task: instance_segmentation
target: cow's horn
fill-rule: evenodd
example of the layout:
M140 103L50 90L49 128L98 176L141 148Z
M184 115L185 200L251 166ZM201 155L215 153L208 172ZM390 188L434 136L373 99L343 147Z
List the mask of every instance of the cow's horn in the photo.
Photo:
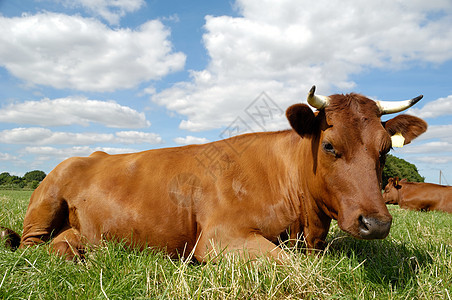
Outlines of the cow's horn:
M382 115L387 114L396 113L404 110L407 109L415 104L424 97L422 96L424 95L420 95L410 100L398 101L376 101L377 105L379 108Z
M315 85L310 89L307 100L310 105L320 110L321 109L323 109L328 106L329 102L330 102L330 98L326 96L316 95L315 94L315 89L316 89Z

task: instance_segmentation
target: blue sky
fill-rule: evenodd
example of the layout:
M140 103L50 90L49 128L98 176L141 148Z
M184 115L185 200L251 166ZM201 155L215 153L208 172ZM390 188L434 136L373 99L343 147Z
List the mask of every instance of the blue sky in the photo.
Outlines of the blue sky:
M309 88L315 84L320 94L357 92L377 100L403 100L423 94L424 99L407 112L425 119L429 125L428 132L404 148L392 150L392 154L414 163L427 181L438 183L440 169L446 181L452 185L452 2L448 0L359 1L293 0L278 1L260 0L217 1L137 0L42 0L0 1L0 171L18 175L37 169L49 172L61 161L70 156L85 156L96 150L102 150L112 154L220 140L238 122L249 131L287 129L288 125L281 112L293 103L304 102ZM253 119L250 109L265 102L275 106L271 121L263 124Z

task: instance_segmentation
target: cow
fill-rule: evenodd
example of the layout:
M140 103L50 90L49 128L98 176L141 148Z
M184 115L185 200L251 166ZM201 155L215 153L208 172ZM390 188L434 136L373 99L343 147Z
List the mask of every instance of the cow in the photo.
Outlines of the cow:
M375 101L356 93L326 96L316 95L314 85L308 94L307 101L316 111L306 104L300 103L290 106L285 114L292 129L273 132L249 133L205 144L150 150L138 153L111 155L98 151L87 157L75 157L65 160L49 173L32 195L24 220L20 248L50 241L50 250L71 260L83 256L87 245L99 245L102 240L119 240L130 246L142 249L149 247L161 249L171 257L193 257L200 262L214 260L217 253L235 253L242 257L253 258L261 256L283 261L287 254L278 244L278 238L290 230L289 237L301 236L307 249L323 249L332 218L336 220L341 230L358 239L383 239L389 234L392 218L381 195L381 176L386 153L391 149L391 136L395 134L403 135L405 145L427 130L427 123L416 117L402 114L382 123L381 115L399 112L415 104L422 96L402 101Z
M452 213L452 187L430 183L425 183L409 182L405 179L400 180L397 178L389 178L383 194L384 199L386 204L398 204L401 208L405 209L421 211L426 211L437 210Z

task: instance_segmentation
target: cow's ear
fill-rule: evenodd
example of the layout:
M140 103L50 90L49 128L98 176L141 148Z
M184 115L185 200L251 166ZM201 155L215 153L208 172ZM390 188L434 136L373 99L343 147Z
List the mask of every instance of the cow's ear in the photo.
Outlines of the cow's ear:
M393 184L396 189L400 189L401 187L401 185L399 183L402 181L398 179L400 178L399 177L395 177Z
M389 134L391 136L398 135L402 135L404 139L403 145L408 144L417 137L423 133L427 130L427 123L423 120L419 118L409 115L402 114L395 117L383 123L383 125Z
M392 184L393 186L393 182L394 180L391 176L389 179L388 177L387 185L391 186Z
M309 106L305 104L296 104L289 107L286 111L286 116L292 128L302 137L308 135L313 134L315 130L316 118L315 114Z

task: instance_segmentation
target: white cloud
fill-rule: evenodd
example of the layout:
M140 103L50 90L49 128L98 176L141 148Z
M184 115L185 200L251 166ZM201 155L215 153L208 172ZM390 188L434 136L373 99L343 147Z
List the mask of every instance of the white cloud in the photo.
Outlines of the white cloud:
M441 165L444 164L452 163L452 156L425 156L423 157L417 157L416 160L425 163L438 165L437 164Z
M64 160L71 157L85 157L90 155L94 152L99 151L103 151L111 155L115 154L132 153L137 152L137 149L129 148L100 147L79 146L75 146L64 148L60 148L48 146L29 146L22 149L18 152L24 157L33 157L32 162L29 162L28 169L42 169L43 167L48 168L49 164L55 166L60 163ZM52 168L51 168L46 171L50 172Z
M159 79L171 72L181 70L185 63L185 55L180 52L173 52L171 43L168 39L170 32L160 21L152 20L145 23L135 30L125 28L111 29L100 22L90 18L46 12L33 15L25 15L21 17L8 18L0 16L0 66L4 67L15 76L31 84L49 86L59 89L69 89L104 92L135 87L142 82Z
M395 148L393 151L395 155L403 158L411 162L415 162L422 175L433 176L439 170L449 170L452 166L452 135L451 137L452 127L451 123L446 125L429 125L428 130L412 143L402 148Z
M111 24L118 24L121 17L125 16L126 13L130 13L136 11L146 4L144 0L55 0L56 2L60 2L69 7L82 7L92 14L97 15L108 21Z
M68 97L50 100L51 99L43 99L39 101L29 101L8 105L0 109L0 122L5 122L21 124L27 124L43 126L50 126L71 125L75 124L87 126L91 123L97 123L114 128L141 128L150 126L150 122L147 121L144 113L140 113L126 106L122 106L115 102L111 101L108 102L96 100L91 100L81 97Z
M150 144L158 144L162 142L162 139L158 134L152 133L133 131L120 131L122 132L117 132L115 133L116 137L115 139L118 143L131 144L147 143Z
M81 133L59 132L52 132L51 130L44 128L15 128L13 129L0 131L0 143L11 144L44 145L68 144L71 145L86 145L102 143L138 144L144 143L153 144L157 144L162 142L161 138L158 134L152 133L133 131L121 131L114 134L100 133Z
M431 142L430 142L408 146L401 149L399 151L403 153L443 153L452 152L452 144L451 142L443 141L433 141Z
M68 148L58 148L46 146L42 147L27 147L21 151L25 154L38 155L40 161L52 160L57 159L62 160L70 157L79 156L88 156L96 151L103 151L109 154L114 154L131 153L136 152L136 149L128 148L97 147L93 148L86 146L76 146Z
M253 99L264 90L282 109L295 102L303 101L311 85L317 84L319 94L327 94L333 86L343 89L350 89L356 84L349 79L351 74L358 73L367 68L398 68L414 63L441 63L452 58L452 1L414 2L410 0L374 2L349 0L337 2L313 0L309 1L288 0L275 3L269 0L236 1L242 17L206 17L204 43L210 57L210 62L206 69L191 72L191 81L177 83L172 87L151 96L152 100L186 117L179 128L196 131L222 127L233 121ZM275 120L283 127L288 125L282 120ZM431 13L438 13L435 18L430 18Z
M429 102L421 108L412 108L407 112L421 118L435 118L441 116L452 115L452 95L448 95L450 96L444 98L440 98L434 101Z
M192 136L188 135L190 136L182 137L178 137L174 139L174 142L181 145L196 144L201 144L209 142L209 140L205 138L196 137Z
M8 153L0 153L0 161L13 162L21 162L23 161L19 158Z
M449 125L429 125L427 131L415 140L419 141L431 139L440 139L444 141L445 141L449 140L452 144L451 136L452 130L452 124L447 124Z

